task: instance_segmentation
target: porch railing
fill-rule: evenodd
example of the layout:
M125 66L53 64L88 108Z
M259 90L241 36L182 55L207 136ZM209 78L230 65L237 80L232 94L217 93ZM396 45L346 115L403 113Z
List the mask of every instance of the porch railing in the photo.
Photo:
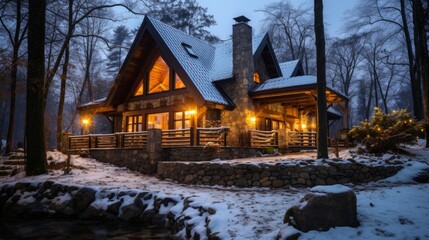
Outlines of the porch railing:
M193 145L193 133L192 128L186 128L188 129L170 130L163 130L162 133L162 145L165 146L189 146Z
M260 148L267 147L274 147L278 146L278 134L277 130L268 131L254 130L250 130L250 139L251 147L262 147Z
M288 146L291 147L317 147L317 136L316 132L303 132L293 131L289 131L287 136L288 142Z
M146 147L148 142L147 131L141 131L143 132L125 133L117 133L117 141L116 143L118 148L131 148Z
M227 136L230 129L229 127L221 127L219 128L197 128L197 137L196 141L197 141L196 145L205 145L210 142L216 143L220 145L226 146L227 144Z

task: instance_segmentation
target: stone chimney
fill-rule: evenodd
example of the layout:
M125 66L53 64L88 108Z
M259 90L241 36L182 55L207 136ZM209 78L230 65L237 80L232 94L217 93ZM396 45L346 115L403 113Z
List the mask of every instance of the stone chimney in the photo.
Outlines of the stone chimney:
M252 27L247 24L250 20L244 16L240 16L233 19L237 22L233 26L232 40L233 48L233 72L236 80L242 84L246 93L244 94L248 95L248 90L254 86L253 81L254 66L252 48Z
M255 129L251 122L251 118L254 117L254 107L251 99L249 96L249 91L254 85L253 77L254 69L254 65L252 49L252 28L247 24L250 20L243 16L233 18L237 22L233 25L232 44L232 48L233 52L232 57L234 79L228 82L226 86L223 87L225 91L234 103L236 107L231 111L223 111L222 118L222 124L226 126L230 126L230 133L228 136L228 145L235 146L249 146L249 129Z

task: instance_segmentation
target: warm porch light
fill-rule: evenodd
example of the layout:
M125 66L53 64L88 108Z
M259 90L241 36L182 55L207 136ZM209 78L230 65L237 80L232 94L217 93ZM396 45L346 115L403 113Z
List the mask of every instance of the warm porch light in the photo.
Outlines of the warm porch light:
M196 110L192 109L194 110L189 110L184 113L187 115L195 115L196 114Z
M88 126L90 122L89 118L84 118L82 119L82 123L84 126Z
M251 117L250 120L250 122L253 126L256 122L256 117Z
M305 124L301 124L302 129L306 129L307 127L307 125Z
M82 121L81 119L83 125L82 134L87 135L85 134L89 134L89 130L90 120L88 117L84 117L83 119L82 117Z

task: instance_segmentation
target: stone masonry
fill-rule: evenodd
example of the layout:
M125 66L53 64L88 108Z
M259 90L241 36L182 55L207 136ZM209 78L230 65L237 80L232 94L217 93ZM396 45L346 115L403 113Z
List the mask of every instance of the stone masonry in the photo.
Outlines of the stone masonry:
M309 160L293 164L285 163L270 164L264 163L247 164L243 163L201 162L159 162L157 173L158 177L171 179L180 183L191 184L248 187L266 187L277 188L302 187L310 187L318 185L326 185L352 183L363 183L380 180L391 176L395 174L402 168L400 165L382 166L374 166L362 164L354 162L346 163L341 163L326 159L324 165L312 165Z
M254 107L251 99L249 96L249 90L254 86L253 79L254 68L252 48L252 29L246 22L239 22L233 25L233 69L234 79L230 81L225 82L222 86L223 89L235 104L235 108L231 111L222 111L222 126L230 126L230 131L228 139L228 146L249 146L249 141L248 130L252 128L250 121L250 117L254 116Z

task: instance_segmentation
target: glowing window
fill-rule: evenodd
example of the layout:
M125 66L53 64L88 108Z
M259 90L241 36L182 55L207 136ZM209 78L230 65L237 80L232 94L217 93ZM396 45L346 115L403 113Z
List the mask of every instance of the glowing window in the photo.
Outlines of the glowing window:
M147 128L159 128L163 130L168 130L169 128L169 113L167 112L162 112L164 113L148 114L147 117Z
M177 74L175 74L174 88L177 89L185 88L185 86L183 82Z
M259 73L258 72L254 72L253 76L255 84L256 83L257 84L261 83L261 79Z
M155 93L159 92L168 91L169 89L170 72L169 68L165 62L162 58L163 57L159 57L150 71L149 76L148 93Z
M143 121L143 117L141 115L137 115L135 116L131 116L127 117L127 132L136 132L143 131L142 126Z
M174 115L174 129L183 129L190 128L191 126L191 119L192 115L189 110L185 112L175 112Z
M135 93L134 92L134 96L139 96L143 95L143 81L141 81Z

